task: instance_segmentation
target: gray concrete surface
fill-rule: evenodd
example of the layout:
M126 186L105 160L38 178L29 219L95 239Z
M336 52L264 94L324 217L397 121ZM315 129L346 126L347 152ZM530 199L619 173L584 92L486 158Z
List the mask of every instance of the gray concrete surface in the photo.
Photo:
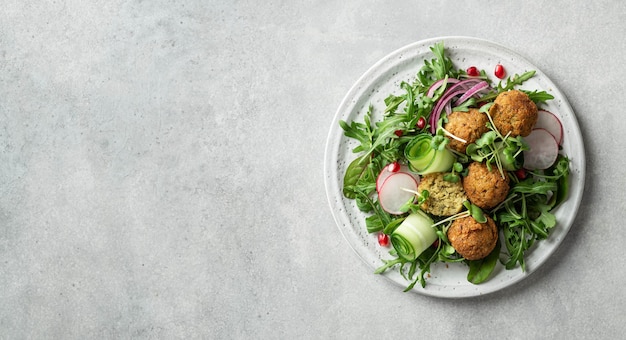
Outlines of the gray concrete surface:
M624 186L623 163L626 122L623 117L625 10L620 1L585 2L549 1L510 2L490 1L389 2L385 1L189 1L91 0L22 1L6 0L0 11L0 339L94 339L117 338L164 339L353 339L398 338L481 339L601 339L622 337L626 330L623 313L626 300L624 258ZM576 223L557 253L531 278L505 291L470 300L445 300L404 293L390 282L371 273L342 238L330 213L323 183L324 147L329 126L343 95L364 71L387 53L419 39L460 34L486 39L514 48L542 69L563 90L577 114L588 155L586 191Z

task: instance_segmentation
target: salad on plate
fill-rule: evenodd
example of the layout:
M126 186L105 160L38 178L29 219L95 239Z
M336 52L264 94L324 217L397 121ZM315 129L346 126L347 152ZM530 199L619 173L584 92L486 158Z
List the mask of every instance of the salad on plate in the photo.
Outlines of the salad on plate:
M354 156L344 171L341 189L344 197L355 202L356 206L365 216L366 233L376 236L379 246L387 250L388 256L374 272L381 274L393 270L398 271L407 282L406 292L418 284L426 287L433 263L463 263L467 269L467 281L474 285L488 281L497 267L501 266L508 270L526 270L525 255L534 244L548 239L557 222L554 210L567 199L569 188L570 159L563 151L564 130L560 118L543 107L555 97L543 90L524 87L525 83L535 75L535 70L509 76L506 64L496 62L491 70L481 69L473 65L458 66L447 56L443 41L431 45L432 59L426 59L413 80L399 82L397 92L389 94L380 108L370 105L366 113L358 120L338 120L344 135L355 142ZM374 120L375 113L383 119Z

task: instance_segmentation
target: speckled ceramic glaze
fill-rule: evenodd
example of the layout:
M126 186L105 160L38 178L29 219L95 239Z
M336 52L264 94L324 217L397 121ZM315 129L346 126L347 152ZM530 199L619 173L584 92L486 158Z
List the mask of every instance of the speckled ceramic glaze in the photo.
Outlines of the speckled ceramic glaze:
M374 107L373 120L381 120L380 113L385 109L384 100L391 93L402 94L399 84L403 81L413 82L416 73L423 66L423 61L433 59L430 47L442 40L448 55L458 69L475 66L490 73L498 63L504 65L508 75L519 74L534 69L537 75L524 83L523 88L531 90L546 90L555 98L541 107L556 114L562 121L564 129L563 153L571 158L570 190L568 199L555 211L558 223L547 240L539 242L527 253L525 258L527 267L525 273L519 268L507 271L500 264L488 281L477 286L466 281L468 267L462 263L452 264L433 264L425 289L417 285L412 291L426 295L451 298L471 297L494 292L509 286L527 277L538 268L551 256L567 234L575 217L583 194L585 166L585 156L582 138L576 118L565 97L548 77L523 57L507 48L488 41L465 37L443 37L420 41L401 48L390 54L371 67L351 88L340 105L331 126L327 142L325 158L325 184L330 207L339 229L354 250L373 270L383 264L382 260L390 257L386 248L382 248L377 244L376 235L367 234L364 220L366 215L359 211L353 201L343 197L341 190L346 168L356 156L352 151L357 142L345 137L337 121L361 121L370 104ZM396 270L389 270L384 275L399 285L401 289L409 284Z

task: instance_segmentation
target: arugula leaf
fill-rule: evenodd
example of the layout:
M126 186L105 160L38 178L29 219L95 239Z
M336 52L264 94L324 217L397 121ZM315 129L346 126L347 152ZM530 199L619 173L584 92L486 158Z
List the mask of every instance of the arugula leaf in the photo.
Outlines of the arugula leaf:
M497 84L496 89L497 87L498 92L503 92L514 89L515 87L520 85L531 78L535 75L536 71L532 70L526 72L521 75L516 74L507 78L506 81L501 81Z
M539 105L553 99L555 98L550 94L545 91L538 91L536 90L532 91L524 90L520 90L525 93L529 96L529 97L535 104Z
M526 81L530 79L535 75L536 71L532 70L533 71L528 71L520 75L516 74L510 77L505 80L501 80L495 87L495 91L482 97L481 100L483 102L487 102L492 100L496 98L498 94L511 90L521 85ZM554 99L554 97L545 91L536 91L520 90L528 95L530 99L538 105L542 104L549 100Z
M564 156L559 156L555 165L550 169L546 170L544 174L531 172L532 176L522 181L517 182L511 189L502 209L495 208L495 218L501 226L504 236L504 242L509 254L504 267L510 269L518 265L525 271L524 253L534 244L535 240L545 239L549 236L550 230L556 226L556 217L551 211L564 197L559 195L559 190L567 190L567 175L569 171L569 161ZM565 184L560 182L565 179ZM562 185L565 189L560 189Z
M388 235L390 235L405 219L405 217L400 217L402 218L395 219L390 222L384 227L383 232L384 233Z
M390 260L383 260L383 265L377 268L374 272L376 274L381 274L385 272L387 270L398 264L403 264L407 262L408 261L401 257L400 257Z
M476 101L477 102L475 98L469 98L469 99L465 101L459 105L454 107L452 110L452 112L462 111L464 112L468 111L470 107L474 107L476 105Z
M447 76L449 72L452 68L452 62L450 58L445 55L444 45L443 42L440 42L431 47L431 50L437 59L432 61L432 66L434 73L436 79L442 79Z
M528 236L528 227L524 220L514 220L503 228L504 241L509 255L508 259L505 263L505 269L513 269L518 263L523 271L525 271L524 251L531 247L533 242Z
M360 152L365 151L370 149L373 143L375 133L371 124L371 115L373 108L371 105L364 117L364 123L353 122L350 124L342 120L339 121L339 125L344 131L344 136L355 139L361 144L352 150L356 153Z
M553 166L546 170L546 174L557 178L556 180L557 188L552 197L550 201L550 205L554 208L564 201L567 197L569 190L569 160L566 156L559 155L556 162Z
M541 194L545 195L552 191L557 190L557 185L555 182L543 181L535 181L533 178L529 178L514 185L510 192L514 194L516 193L529 194Z
M397 96L392 94L385 98L384 102L386 106L386 108L384 113L386 114L394 112L399 106L401 104L406 100L406 97L402 96Z
M427 88L436 81L442 79L447 76L453 78L458 78L458 76L460 71L454 69L453 64L450 58L446 56L443 42L439 42L432 46L431 49L436 58L429 61L425 60L423 65L417 75L417 80L423 88Z
M375 214L370 216L365 219L366 224L366 228L368 232L369 233L373 233L378 232L383 230L384 226L384 225L379 215Z

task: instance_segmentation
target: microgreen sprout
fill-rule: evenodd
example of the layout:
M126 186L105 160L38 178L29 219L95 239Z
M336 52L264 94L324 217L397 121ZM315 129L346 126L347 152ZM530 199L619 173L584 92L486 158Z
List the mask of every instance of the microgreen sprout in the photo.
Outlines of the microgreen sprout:
M464 144L468 143L467 142L466 140L459 137L458 137L447 130L445 128L441 127L440 129L445 135L458 141Z
M503 136L496 128L492 118L488 111L481 108L480 111L487 115L489 121L487 124L489 131L485 133L473 143L468 145L466 151L467 155L471 157L473 161L481 162L485 162L491 172L491 165L495 164L503 178L505 178L504 170L512 171L518 169L521 165L518 157L524 150L528 150L528 146L523 140L521 136L515 137L510 137L510 132Z
M420 192L411 189L405 188L400 189L407 192L413 193L417 199L416 203L414 198L409 199L400 209L401 211L406 212L410 211L421 210L420 206L427 200L429 196L429 192L427 190L423 190Z
M458 219L471 216L479 223L485 223L487 220L482 209L466 200L463 204L465 206L466 210L456 214L448 217L437 222L432 226L434 227L451 222Z

